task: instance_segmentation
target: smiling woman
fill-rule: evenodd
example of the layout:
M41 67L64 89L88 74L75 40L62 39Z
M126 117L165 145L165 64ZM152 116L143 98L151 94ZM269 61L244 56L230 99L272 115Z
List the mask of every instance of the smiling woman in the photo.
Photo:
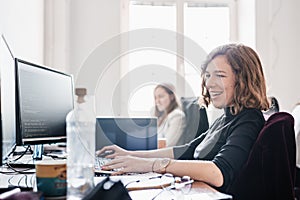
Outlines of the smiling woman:
M206 87L210 95L211 100L215 103L213 103L216 108L223 108L228 105L231 105L232 103L234 91L235 81L235 76L232 70L230 65L228 64L225 56L218 56L211 62L209 64L205 73L204 79Z
M215 106L224 110L224 114L219 117L210 127L207 131L202 134L197 138L187 144L163 149L147 151L127 151L117 146L111 146L105 147L97 153L101 153L107 150L114 150L114 154L107 156L115 159L103 166L103 169L109 169L122 168L115 174L120 174L130 172L145 172L152 171L160 173L171 173L177 176L188 176L195 180L203 181L208 183L223 192L228 192L238 173L245 164L249 154L256 139L265 122L263 115L261 110L265 110L269 107L266 92L265 79L263 73L262 66L258 56L251 48L240 44L229 44L218 47L209 54L202 68L203 70L202 75L203 79L202 83L204 103L208 104L211 103Z
M207 59L202 68L204 75L202 86L202 95L207 106L211 102L218 108L218 101L214 102L212 98L216 95L220 94L220 91L217 91L219 89L224 92L227 92L226 102L225 100L226 105L231 107L232 114L236 114L245 108L257 108L261 110L265 110L269 108L268 100L266 94L266 86L261 62L258 56L254 50L243 45L229 44L231 45L225 45L215 49L208 55ZM224 84L218 88L215 86L212 87L210 83L206 84L211 75L212 72L220 80L216 80L215 84L220 83ZM212 95L210 91L214 92ZM213 91L215 87L216 91ZM231 99L231 101L227 100Z

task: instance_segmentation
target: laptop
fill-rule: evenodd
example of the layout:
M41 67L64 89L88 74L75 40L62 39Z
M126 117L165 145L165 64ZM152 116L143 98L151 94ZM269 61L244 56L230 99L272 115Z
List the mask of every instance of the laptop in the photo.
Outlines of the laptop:
M153 117L97 117L96 122L96 150L98 150L105 146L115 144L127 150L150 150L157 149L157 118Z

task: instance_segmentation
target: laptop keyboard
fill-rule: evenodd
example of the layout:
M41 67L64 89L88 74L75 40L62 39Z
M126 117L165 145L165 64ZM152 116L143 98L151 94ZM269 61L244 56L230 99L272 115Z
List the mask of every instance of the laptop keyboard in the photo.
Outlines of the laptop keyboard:
M111 161L113 159L107 158L96 156L95 159L95 169L98 170L96 169L100 170L102 166Z

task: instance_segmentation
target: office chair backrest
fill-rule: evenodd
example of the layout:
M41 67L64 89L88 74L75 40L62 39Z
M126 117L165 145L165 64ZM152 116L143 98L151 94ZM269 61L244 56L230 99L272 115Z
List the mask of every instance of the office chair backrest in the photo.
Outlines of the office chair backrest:
M268 110L264 111L263 110L263 114L266 120L273 114L277 112L279 112L280 109L278 101L274 96L270 96L268 97L270 104L270 106Z
M296 159L296 151L294 129L294 119L290 114L283 112L277 112L270 116L260 133L251 151L246 164L237 177L236 181L232 185L229 191L234 197L235 200L257 200L261 199L284 200L294 199L294 188Z
M206 131L209 127L208 119L207 115L206 108L202 107L199 106L198 101L198 97L181 97L181 101L182 109L185 114L186 118L186 126L182 135L180 139L179 140L178 145L185 144L191 141L202 133Z

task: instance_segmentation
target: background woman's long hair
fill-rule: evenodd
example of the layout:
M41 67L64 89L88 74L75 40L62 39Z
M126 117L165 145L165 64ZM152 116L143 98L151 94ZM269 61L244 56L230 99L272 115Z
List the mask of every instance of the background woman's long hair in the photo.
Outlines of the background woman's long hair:
M155 106L155 116L158 117L158 126L160 126L169 113L173 111L175 109L179 107L179 104L176 96L174 91L175 89L175 88L172 84L166 83L162 83L164 84L160 84L155 87L154 91L155 93L156 89L161 88L165 90L171 98L171 101L169 106L163 111L159 111L156 105Z

